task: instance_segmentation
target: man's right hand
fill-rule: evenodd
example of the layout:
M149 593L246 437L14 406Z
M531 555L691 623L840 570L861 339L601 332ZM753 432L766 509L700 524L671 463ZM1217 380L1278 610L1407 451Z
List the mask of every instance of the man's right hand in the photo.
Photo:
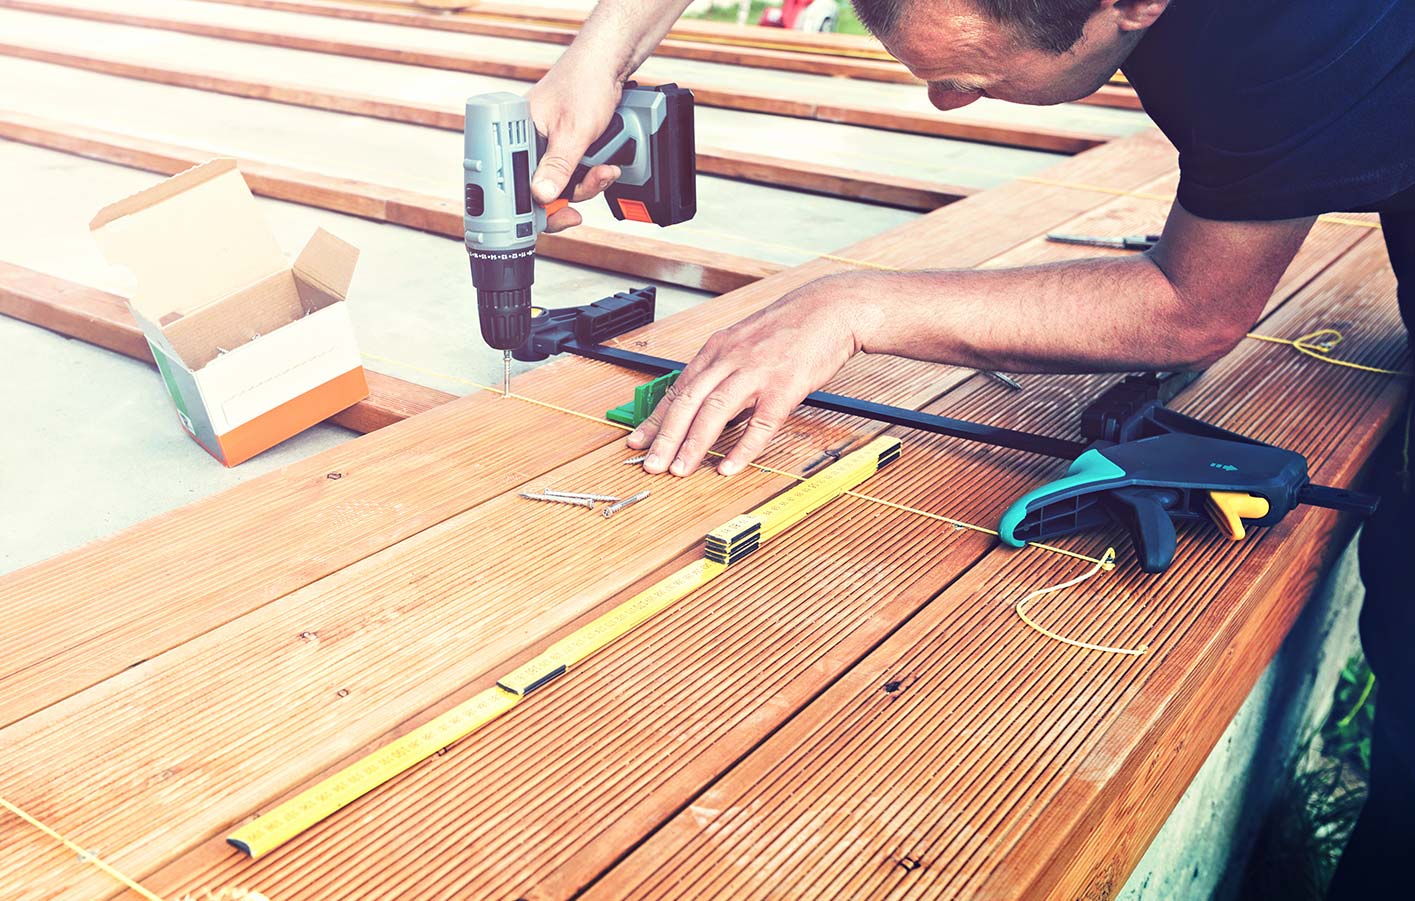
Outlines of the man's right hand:
M528 94L532 117L538 132L547 138L547 148L532 179L532 193L536 202L544 206L560 197L587 148L607 129L620 100L622 86L608 69L586 73L558 63ZM607 189L620 175L620 168L610 165L600 165L591 168L574 192L572 200L578 202L592 198ZM568 206L547 219L547 231L555 232L581 224L582 216Z

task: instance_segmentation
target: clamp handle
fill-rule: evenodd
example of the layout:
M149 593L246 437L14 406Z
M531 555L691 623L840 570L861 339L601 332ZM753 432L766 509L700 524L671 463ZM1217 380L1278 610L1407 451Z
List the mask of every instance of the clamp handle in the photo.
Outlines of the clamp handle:
M1119 524L1131 535L1143 571L1160 573L1172 562L1176 548L1175 521L1212 519L1233 541L1244 537L1248 526L1275 524L1302 499L1308 485L1305 458L1284 449L1202 435L1170 433L1127 443L1092 447L1075 459L1063 478L1029 492L1007 509L1000 522L999 535L1004 543L1015 547L1089 529Z

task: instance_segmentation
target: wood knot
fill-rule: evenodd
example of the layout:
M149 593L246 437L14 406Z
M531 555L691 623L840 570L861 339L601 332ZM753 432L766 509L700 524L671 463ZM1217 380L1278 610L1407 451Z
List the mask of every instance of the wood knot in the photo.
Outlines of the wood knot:
M329 480L337 480L341 478L343 474L340 472L330 472L325 476Z
M903 682L896 680L892 680L884 684L883 688L886 693L894 693L898 691L903 687Z
M349 690L345 688L340 688L336 693L338 697L342 698L346 697L350 694Z

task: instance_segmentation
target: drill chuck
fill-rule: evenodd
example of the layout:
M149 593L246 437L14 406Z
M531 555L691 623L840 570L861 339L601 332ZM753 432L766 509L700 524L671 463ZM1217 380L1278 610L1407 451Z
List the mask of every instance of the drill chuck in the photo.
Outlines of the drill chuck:
M505 351L518 349L529 339L531 324L531 290L534 279L534 250L478 251L470 254L473 283L476 289L480 329L484 339L492 348Z
M519 349L529 339L531 325L531 289L525 288L506 291L477 290L477 298L480 327L483 338L490 347L503 351Z

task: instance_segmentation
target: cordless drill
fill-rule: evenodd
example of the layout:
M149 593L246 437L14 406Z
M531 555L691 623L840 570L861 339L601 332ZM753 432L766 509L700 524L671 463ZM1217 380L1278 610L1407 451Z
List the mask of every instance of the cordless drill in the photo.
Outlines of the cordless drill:
M606 131L589 147L561 197L545 208L533 201L530 182L547 144L536 131L526 98L503 91L470 97L466 102L464 163L465 189L464 226L483 339L493 348L504 351L503 394L509 394L511 354L530 338L535 247L548 215L563 207L592 165L619 165L622 175L604 194L615 218L666 226L690 220L696 211L693 95L673 84L641 88L630 81Z

